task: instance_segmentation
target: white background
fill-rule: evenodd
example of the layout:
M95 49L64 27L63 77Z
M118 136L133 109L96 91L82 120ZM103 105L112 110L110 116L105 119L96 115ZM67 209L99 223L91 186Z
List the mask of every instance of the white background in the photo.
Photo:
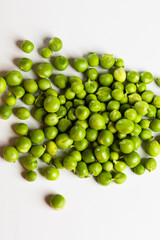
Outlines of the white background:
M65 240L99 239L140 240L160 239L160 165L157 157L158 167L156 171L151 173L146 172L143 176L134 175L130 170L126 171L128 178L125 184L121 185L112 184L107 187L100 186L92 179L80 179L62 169L60 178L54 182L47 181L40 175L35 183L28 183L22 176L23 169L19 163L11 164L0 158L0 240L42 240L46 239ZM35 61L44 61L37 53L37 49L46 45L46 39L56 36L63 40L64 46L61 53L68 57L82 56L91 51L96 51L100 53L112 53L116 56L124 59L126 68L138 71L151 71L156 78L160 73L160 15L159 11L160 5L158 0L147 1L139 0L130 1L124 0L114 1L101 0L97 1L85 0L78 1L72 0L26 0L6 0L0 2L0 72L15 69L15 59L26 56L16 45L18 40L28 39L34 42L35 50L30 56ZM12 129L13 124L20 121L13 116L9 121L0 120L0 147L2 152L3 146L14 143L15 134ZM47 195L59 193L65 196L67 203L63 211L57 212L50 208L46 201ZM158 94L160 90L153 83L151 88ZM32 120L32 124L29 119L27 123L33 128L37 124ZM142 157L147 156L142 152Z

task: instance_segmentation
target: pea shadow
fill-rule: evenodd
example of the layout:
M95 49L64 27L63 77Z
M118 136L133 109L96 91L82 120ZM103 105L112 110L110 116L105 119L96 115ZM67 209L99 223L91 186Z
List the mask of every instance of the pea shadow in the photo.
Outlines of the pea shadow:
M14 65L18 67L18 63L20 59L21 58L13 58L13 60L12 61Z
M4 77L8 72L10 70L6 71L8 70L4 70L0 71L0 77Z
M21 40L16 40L15 44L16 44L17 47L21 49L21 44L24 42Z
M55 195L55 193L51 194L46 195L44 199L47 204L51 207L50 205L50 201L51 197Z
M71 68L75 70L73 63L73 62L75 58L71 57L68 58L69 64L71 67Z

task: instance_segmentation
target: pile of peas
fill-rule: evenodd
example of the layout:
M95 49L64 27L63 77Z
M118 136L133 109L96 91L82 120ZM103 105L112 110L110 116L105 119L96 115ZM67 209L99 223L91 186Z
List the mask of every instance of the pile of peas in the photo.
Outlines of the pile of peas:
M37 66L36 71L39 80L29 79L24 80L21 72L16 70L8 72L5 76L0 78L0 93L4 92L8 86L10 92L6 98L5 103L0 108L0 117L3 119L9 119L12 113L20 120L27 120L30 116L30 112L27 108L28 105L34 105L35 110L33 116L43 127L31 131L25 122L18 123L15 127L15 131L19 136L16 141L14 146L8 146L4 148L3 155L5 160L9 162L15 162L19 157L19 153L29 153L23 158L22 163L26 171L25 177L27 181L35 181L37 177L36 169L40 160L46 163L46 167L41 172L46 179L54 181L59 177L59 170L64 168L76 174L81 178L86 178L90 176L94 176L98 183L104 186L108 185L113 181L118 184L125 182L127 177L124 171L128 165L136 175L142 175L146 168L149 172L157 168L157 163L154 157L160 155L160 141L155 140L152 135L152 132L160 132L160 96L156 96L151 90L147 90L147 85L154 80L153 75L149 72L144 72L140 74L135 71L126 72L124 69L124 62L121 58L116 59L110 54L105 53L100 58L95 52L89 54L87 59L83 58L75 58L73 62L73 66L76 71L83 74L83 80L77 76L72 76L68 77L64 74L60 73L52 77L54 70L52 65L48 62L42 62ZM55 37L49 41L48 47L42 49L41 56L47 59L51 57L53 53L62 49L62 41ZM57 56L53 64L55 68L61 72L67 69L69 65L68 59L63 56ZM62 209L65 204L65 198L58 194L51 198L50 205L57 210ZM32 69L33 63L31 59L27 58L21 58L18 63L19 69L26 72ZM29 53L33 51L34 47L33 43L27 40L22 43L21 48L25 53ZM145 144L145 150L149 157L142 161L140 156L137 152L143 140ZM26 107L22 107L14 108L18 99L20 99L26 104ZM58 149L63 149L63 157L56 156ZM99 74L96 68L98 65L106 71ZM58 93L50 84L52 83L59 89ZM160 85L160 79L156 78L157 84Z

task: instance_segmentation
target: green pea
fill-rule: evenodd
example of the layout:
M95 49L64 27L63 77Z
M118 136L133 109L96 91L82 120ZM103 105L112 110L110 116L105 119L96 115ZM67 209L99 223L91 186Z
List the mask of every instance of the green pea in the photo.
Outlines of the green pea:
M127 154L131 153L134 149L134 147L135 147L133 142L131 141L133 140L128 139L124 139L118 144L120 144L120 148L121 152Z
M89 94L85 97L87 98L85 99L87 103L88 103L93 100L97 100L97 98L95 94Z
M111 150L114 152L118 152L116 153L120 152L120 143L119 145L120 141L121 140L115 140L111 146Z
M105 186L109 185L112 181L112 175L110 173L103 171L97 176L97 179L98 183L104 186Z
M115 100L110 100L112 101L109 101L107 105L107 109L108 111L119 110L120 106L120 103L119 102Z
M16 116L17 117L22 120L25 120L29 118L30 116L30 112L27 108L23 107L20 107L14 110L16 111L14 112Z
M72 125L71 121L66 117L67 118L64 118L60 119L57 126L59 131L62 132L66 132Z
M31 79L28 79L24 81L23 84L25 90L30 93L34 93L38 90L38 86L35 80Z
M22 98L25 93L25 91L23 87L19 86L14 86L16 87L13 87L12 91L13 95L17 98L15 99Z
M125 155L124 159L126 163L130 168L134 168L135 167L140 163L141 159L138 153L134 151L130 153L126 155Z
M142 82L146 84L148 84L152 82L153 80L153 75L149 72L143 72L140 76L141 83Z
M120 82L124 82L126 79L126 73L124 69L122 68L117 68L116 70L115 68L113 75L115 80L119 81Z
M141 175L144 174L145 170L144 166L142 164L138 164L133 170L135 174L136 173L137 175Z
M52 75L53 71L53 68L51 64L46 62L39 64L36 69L36 71L37 75L41 78L48 78Z
M108 87L103 86L103 87L98 88L98 91L96 93L97 97L100 102L107 102L112 99L111 93L111 89Z
M75 123L75 125L83 127L85 129L87 129L89 126L87 120L77 120Z
M130 134L132 135L130 136L136 136L140 135L140 134L142 130L141 126L139 124L135 123L134 125L134 129L133 130Z
M89 124L91 128L98 130L104 129L105 125L105 122L103 116L102 116L99 114L97 113L95 113L91 115L89 119Z
M39 93L41 94L35 99L34 105L39 108L43 107L44 105L45 95L43 93Z
M114 134L115 132L116 134L117 130L115 127L115 123L110 121L108 124L108 126L107 126L109 131Z
M110 112L109 117L112 122L116 122L120 119L121 119L122 116L120 111L116 110L114 110Z
M88 169L92 176L97 176L101 173L102 169L102 165L100 163L96 162L91 164L90 164L88 168Z
M33 51L34 47L33 43L31 41L27 40L26 40L24 41L23 41L21 45L21 49L26 53L31 53Z
M88 57L88 62L89 66L94 67L98 66L99 64L99 58L97 54L95 53L90 53Z
M152 132L150 130L146 129L142 130L142 132L140 133L140 137L143 141L150 140L153 136L152 137Z
M41 156L41 160L46 163L49 164L50 164L52 156L51 158L51 155L48 153L47 152L43 153L43 155Z
M96 141L96 140L98 136L98 131L96 129L88 128L86 130L86 138L89 142L93 142Z
M66 149L70 147L71 147L71 146L73 143L73 141L67 133L61 133L63 134L59 134L56 138L56 144L58 148L62 149Z
M36 109L33 116L38 122L42 123L47 113L44 108L39 108L37 109Z
M70 153L70 157L71 155L74 159L74 160L78 162L82 160L82 156L80 152L76 150L74 150Z
M116 152L110 152L110 160L113 161L117 161L119 158L119 154Z
M20 135L28 135L28 131L29 129L27 125L28 124L22 123L18 123L20 124L16 124L15 128L15 132Z
M78 81L73 81L71 84L71 90L76 94L77 94L83 91L84 88L82 83Z
M101 109L100 110L101 112L105 112L107 108L106 109L106 104L102 102L100 103L101 105Z
M112 92L112 98L118 101L120 101L124 96L124 94L122 90L120 89L114 89Z
M133 83L127 83L125 86L126 93L129 94L137 92L136 91L136 85Z
M114 178L113 179L116 184L121 184L125 182L127 178L126 174L122 173L123 172L119 172L114 174Z
M75 141L80 141L85 138L86 133L85 129L81 126L75 126L71 128L70 135L71 139L73 139Z
M49 96L48 95L44 101L44 107L47 112L49 112L53 113L58 111L60 107L60 103L58 98L52 95Z
M98 138L98 143L102 145L104 145L108 147L111 146L114 140L114 136L113 133L107 130L103 130L99 133Z
M129 104L133 105L137 102L142 101L142 99L140 95L136 93L132 93L134 94L131 94L128 96ZM147 104L147 103L146 102L146 104Z
M160 108L160 96L155 96L153 99L152 103L156 108Z
M122 161L115 161L114 164L114 169L119 172L121 172L125 170L126 168L126 163Z
M117 131L121 133L128 134L132 132L134 128L134 124L131 120L127 119L122 119L118 120L118 122L116 123L116 127Z
M109 118L109 113L107 112L102 112L102 114L100 115L102 115L105 122L106 125L108 123L110 119Z
M45 124L49 125L47 126L52 126L57 124L59 120L59 118L56 113L50 113L46 115L44 119Z
M0 108L0 118L5 119L3 120L9 119L12 113L12 109L7 105L1 105Z
M160 78L158 76L155 80L158 86L160 86Z
M69 155L70 156L65 157L63 161L63 166L68 170L72 171L73 169L74 173L77 165L77 163L76 159L75 161L73 157Z
M85 90L83 90L83 91L77 94L76 93L76 97L80 99L84 99L87 94Z
M40 129L36 129L31 131L30 131L29 135L30 139L32 142L32 143L39 144L43 142L45 137L44 132Z
M139 124L140 124L140 125L142 129L145 129L149 128L151 121L147 119L142 119Z
M122 89L120 90L124 91L124 84L120 82L116 81L114 81L112 85L112 88L115 89Z
M72 101L67 101L65 105L65 106L67 109L68 110L73 107L73 105Z
M127 110L131 108L131 105L127 103L126 104L122 104L120 108L120 112L123 113Z
M151 118L152 117L156 117L157 110L155 106L151 104L149 104L148 112L146 116Z
M113 167L113 163L110 161L108 161L102 164L102 166L104 171L109 172L114 170Z
M78 106L75 111L75 113L76 117L80 120L86 120L89 116L90 112L88 108L84 106Z
M56 137L58 133L58 129L54 126L47 126L49 127L45 127L44 132L46 138L52 140Z
M15 143L16 149L17 147L18 152L23 153L27 153L30 149L32 144L29 138L27 137L23 136L18 138L17 139Z
M47 58L47 59L51 57L52 53L52 51L48 48L43 48L41 51L41 55L43 58Z
M62 71L63 71L68 67L69 63L67 58L63 56L60 56L56 57L56 58L54 62L54 65L57 70Z
M58 98L60 102L61 105L64 105L66 103L66 99L64 95L59 95Z
M89 107L90 111L94 112L98 112L101 111L101 103L97 100L91 100L89 103Z
M144 164L145 168L151 172L152 171L156 169L157 167L157 163L155 159L153 158L149 158L147 159L146 159Z
M25 72L29 72L32 68L33 64L32 60L28 58L21 58L18 62L18 66L21 70Z
M17 149L11 146L8 146L4 148L3 152L3 156L5 160L9 162L14 162L12 163L17 162L15 161L19 158L19 154L17 150Z
M88 63L86 59L84 58L75 58L73 62L73 65L76 71L78 72L82 72L86 71L88 67Z
M76 169L76 173L80 178L84 178L89 177L89 174L88 169L86 163L81 161L82 162L78 162L77 165Z
M0 78L0 93L3 93L6 89L7 85L5 79L1 77Z
M61 89L65 89L67 86L68 81L67 77L63 74L58 74L53 78L53 82L55 86Z
M124 113L125 118L130 119L128 120L134 121L135 120L137 116L137 112L133 109L129 108L130 109L127 109Z
M137 115L136 119L133 121L136 123L138 123L142 120L142 116L141 115Z
M39 158L42 156L45 150L45 149L46 148L41 145L33 145L30 150L30 152L34 157Z
M76 81L82 83L82 79L79 77L75 76L71 76L70 78L69 76L69 83L71 84Z
M51 51L55 51L56 52L61 50L63 45L62 41L60 41L62 40L56 37L53 38L49 41L48 46Z
M115 62L115 59L112 57L114 56L106 53L105 54L104 53L100 59L100 66L105 69L109 69L112 68Z
M151 90L147 90L143 92L141 96L143 101L148 102L146 103L151 103L153 99L154 95L154 94Z
M42 79L38 80L38 88L43 91L45 91L50 88L51 88L51 84L49 80L47 79Z
M50 95L52 95L59 98L58 94L56 90L51 88L48 88L45 93L45 95L46 97ZM63 95L63 97L64 97L64 96Z
M160 130L160 120L155 118L156 119L152 119L150 125L150 129L155 132L159 132Z
M54 158L53 161L54 166L58 169L63 169L63 158L61 157L56 157L58 158Z
M84 87L86 92L90 94L92 93L92 94L96 92L98 88L98 83L95 81L89 79L88 81L84 83Z
M134 107L137 113L141 115L146 115L148 113L148 109L149 107L148 103L143 101L138 101L140 102L136 102L134 105Z
M69 120L73 121L77 119L76 115L75 114L75 108L70 108L72 109L69 109L67 116Z
M91 68L87 70L86 74L88 79L92 80L96 80L98 76L98 72L95 68Z
M126 77L128 82L134 83L138 83L140 79L140 77L138 73L134 71L129 71L131 72L128 72Z
M139 138L135 136L131 136L130 140L134 143L134 150L138 150L141 144L141 142L140 138Z
M125 139L127 136L127 134L125 134L117 132L117 138L120 139Z
M51 141L48 141L46 144L46 150L51 156L55 156L58 150L58 148L56 147L58 147L55 142Z
M151 156L155 157L159 155L160 153L160 147L159 143L155 140L149 139L151 140L147 141L145 148L145 151Z
M25 104L28 105L33 105L35 101L35 98L33 94L29 93L25 93L22 99Z
M27 171L25 174L25 179L30 182L32 182L36 180L37 178L37 173L35 171L29 170L31 171Z
M90 163L97 161L96 160L96 159L92 150L91 149L87 149L83 151L82 156L83 161L87 163L87 164Z
M146 84L142 82L140 83L138 83L136 84L137 88L137 92L139 92L140 93L145 91L146 89Z
M159 110L158 108L157 113L156 115L159 120L160 118L160 108Z
M58 179L59 175L59 170L56 168L50 167L46 167L48 168L43 169L43 174L46 179L49 180L53 181Z
M121 103L119 104L124 104L128 103L129 99L128 98L127 93L125 93L123 98L119 101Z
M59 194L55 194L57 195L53 195L50 200L50 206L56 210L61 210L65 207L66 203L66 202L65 198L61 195Z
M75 98L75 93L71 90L73 89L70 88L66 89L65 93L65 97L67 100L71 100Z
M84 139L80 141L76 141L74 144L75 149L79 151L84 151L88 146L88 142L84 137Z
M98 162L103 163L109 160L109 151L108 147L104 146L98 146L94 149L94 153L98 161Z
M38 164L37 159L35 157L31 156L28 156L24 157L22 161L23 167L27 170L35 170L33 169L37 168Z
M113 64L117 67L124 67L124 63L123 59L118 58L115 60L115 64Z
M23 77L21 73L18 71L14 70L9 72L5 75L5 80L7 84L7 85L12 86L17 86L21 84L23 79Z

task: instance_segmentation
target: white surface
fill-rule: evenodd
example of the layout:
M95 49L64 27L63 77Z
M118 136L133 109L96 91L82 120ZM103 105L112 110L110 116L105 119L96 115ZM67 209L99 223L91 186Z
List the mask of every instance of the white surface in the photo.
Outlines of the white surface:
M0 240L30 240L35 239L42 240L46 239L65 240L111 239L128 240L160 240L160 196L159 192L160 172L160 164L158 159L158 167L156 171L150 174L146 173L142 176L136 176L129 170L127 171L128 181L122 185L111 184L108 188L100 186L92 179L80 179L64 170L57 181L51 182L40 176L35 183L29 183L21 177L22 168L19 163L9 164L1 158L0 163ZM68 57L81 56L91 51L114 53L116 57L122 57L125 61L126 69L141 71L149 70L157 77L160 73L160 43L159 23L160 19L159 9L160 5L158 0L148 1L133 1L121 0L111 1L101 0L97 1L85 0L78 1L30 0L26 1L14 0L6 0L0 2L0 34L0 72L16 68L12 59L19 57L26 56L15 44L17 40L29 39L35 43L35 51L30 55L35 60L41 61L40 55L36 54L36 49L44 45L44 39L57 36L63 40L64 47L61 53ZM16 136L11 128L12 124L18 122L15 117L8 121L0 120L0 143L1 147L9 143L11 138ZM55 193L60 193L65 196L67 203L64 211L58 212L51 209L45 201L46 196ZM157 94L160 90L153 83L152 87ZM32 127L36 126L34 121Z

